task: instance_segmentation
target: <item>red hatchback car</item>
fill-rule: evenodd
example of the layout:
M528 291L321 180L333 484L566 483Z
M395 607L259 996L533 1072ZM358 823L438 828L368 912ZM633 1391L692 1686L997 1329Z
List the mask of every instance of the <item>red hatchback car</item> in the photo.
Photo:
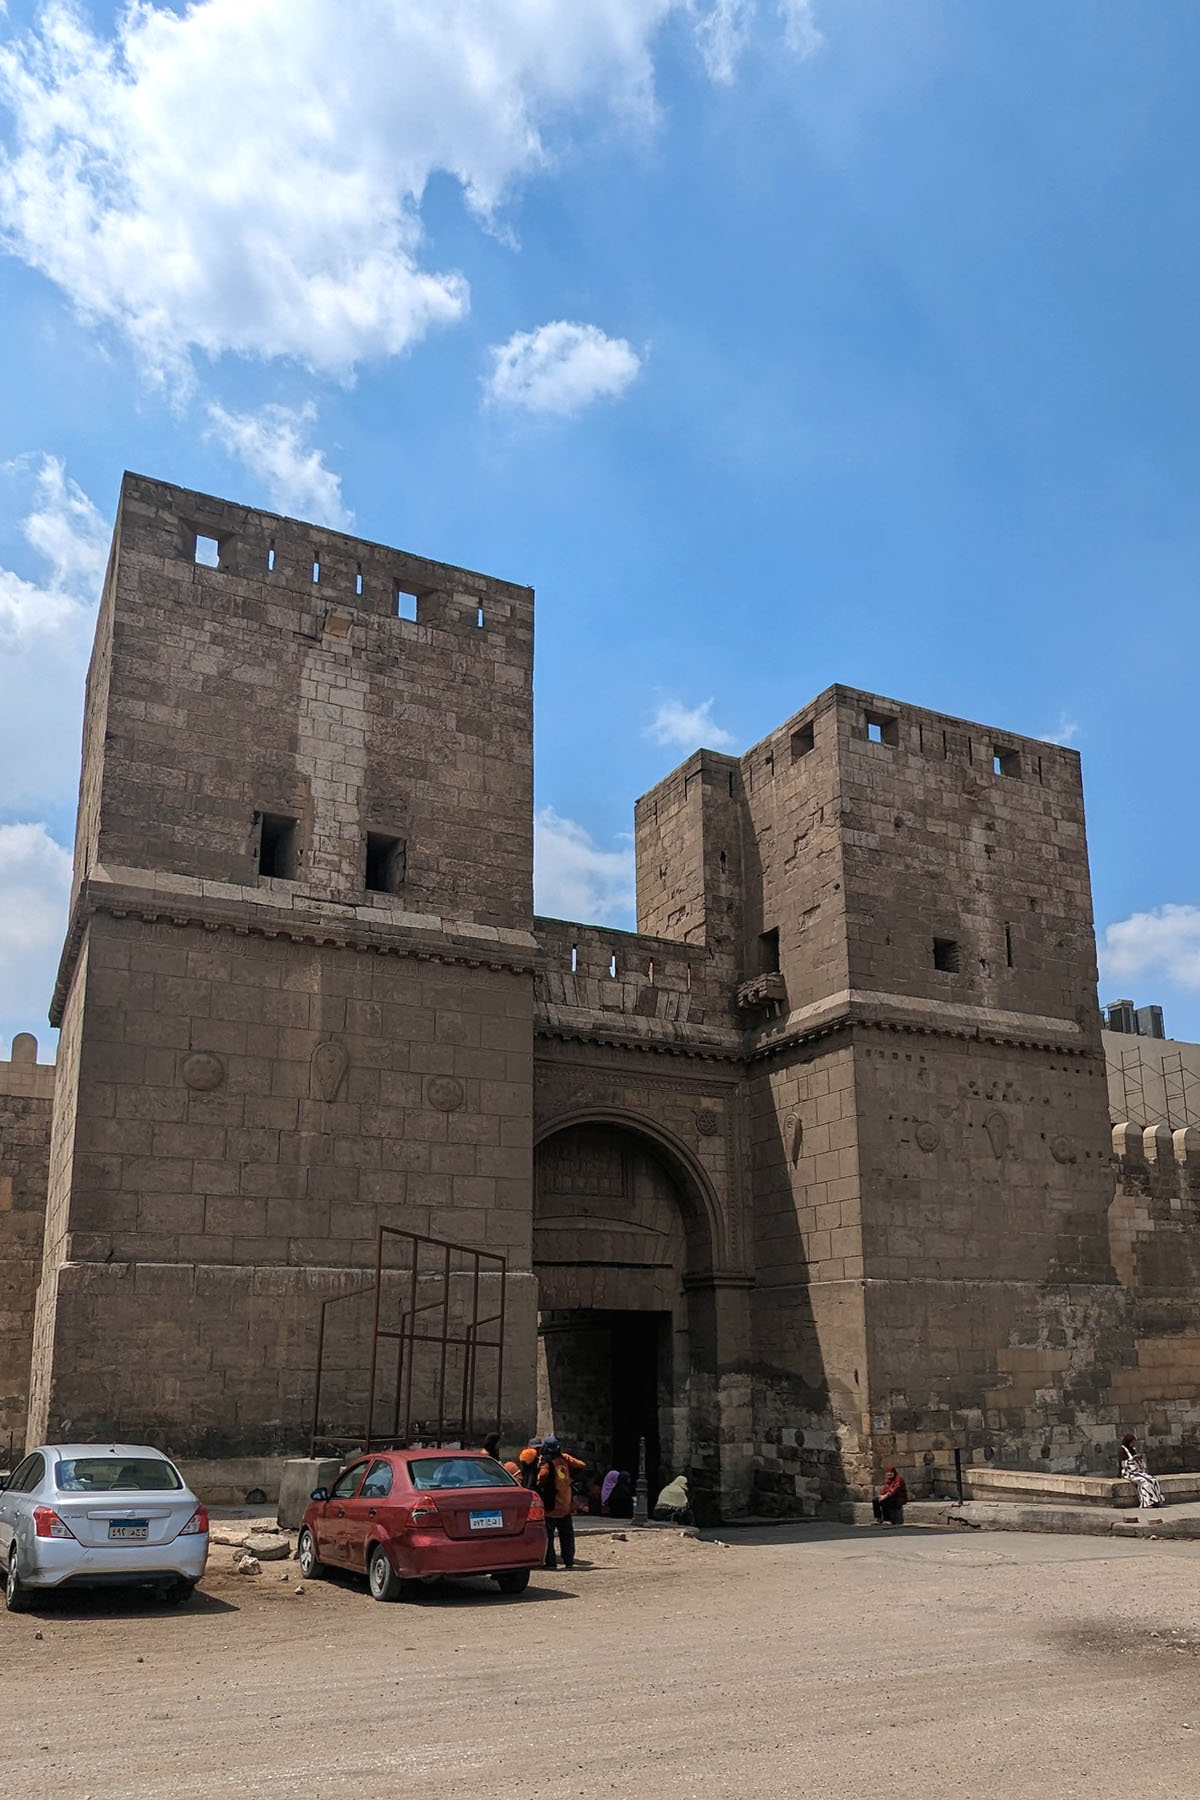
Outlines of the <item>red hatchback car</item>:
M544 1509L539 1496L518 1484L499 1463L480 1450L394 1450L356 1458L341 1472L331 1491L316 1488L304 1516L297 1553L304 1577L318 1577L327 1565L366 1574L372 1596L381 1602L399 1598L404 1583L450 1576L491 1575L504 1593L517 1594L527 1588L530 1570L544 1563L546 1548Z

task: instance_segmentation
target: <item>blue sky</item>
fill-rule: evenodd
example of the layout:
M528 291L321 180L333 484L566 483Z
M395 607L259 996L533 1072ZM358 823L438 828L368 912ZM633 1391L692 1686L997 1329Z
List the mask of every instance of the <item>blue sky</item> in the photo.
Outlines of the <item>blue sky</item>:
M784 0L226 0L119 15L10 2L0 21L0 465L0 1042L42 1022L58 946L74 799L81 681L111 509L123 467L332 523L426 554L532 583L538 589L537 780L541 909L630 924L632 800L699 743L744 748L833 680L1072 745L1083 754L1104 995L1161 1001L1173 1035L1200 1039L1200 856L1194 824L1200 399L1195 340L1200 294L1196 189L1200 10L1182 0L1133 7L1087 0Z

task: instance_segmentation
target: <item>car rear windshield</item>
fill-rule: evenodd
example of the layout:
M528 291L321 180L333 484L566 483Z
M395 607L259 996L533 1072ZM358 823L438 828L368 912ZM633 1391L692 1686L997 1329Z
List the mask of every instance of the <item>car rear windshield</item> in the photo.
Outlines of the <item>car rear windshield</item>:
M517 1485L505 1469L497 1462L487 1457L429 1457L408 1461L408 1472L414 1488L421 1490L465 1488L491 1488Z
M101 1492L124 1491L179 1491L183 1485L178 1473L169 1462L158 1458L120 1458L112 1455L59 1460L56 1471L56 1485L59 1491Z

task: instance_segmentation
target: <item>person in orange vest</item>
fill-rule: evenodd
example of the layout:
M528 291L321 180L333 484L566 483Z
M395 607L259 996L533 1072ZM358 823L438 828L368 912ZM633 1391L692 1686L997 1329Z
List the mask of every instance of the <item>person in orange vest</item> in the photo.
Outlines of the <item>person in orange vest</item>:
M544 1506L547 1537L545 1568L556 1569L555 1539L556 1534L564 1568L569 1570L573 1567L575 1554L575 1537L572 1514L573 1507L572 1478L586 1469L586 1463L561 1451L556 1435L544 1437L538 1462L535 1486Z

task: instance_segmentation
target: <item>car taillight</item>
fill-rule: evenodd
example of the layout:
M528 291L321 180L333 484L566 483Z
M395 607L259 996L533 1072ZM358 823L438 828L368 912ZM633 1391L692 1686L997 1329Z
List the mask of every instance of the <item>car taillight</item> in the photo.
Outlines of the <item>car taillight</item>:
M411 1509L409 1516L410 1523L414 1525L423 1525L437 1522L439 1518L438 1510L435 1504L431 1502L417 1502Z
M74 1539L75 1535L67 1525L53 1509L45 1506L39 1506L34 1509L35 1534L38 1538Z
M196 1509L179 1535L200 1534L207 1534L209 1530L209 1518L206 1507L202 1503Z
M545 1515L544 1505L540 1496L535 1493L531 1496L531 1501L528 1516L528 1521L544 1521Z

